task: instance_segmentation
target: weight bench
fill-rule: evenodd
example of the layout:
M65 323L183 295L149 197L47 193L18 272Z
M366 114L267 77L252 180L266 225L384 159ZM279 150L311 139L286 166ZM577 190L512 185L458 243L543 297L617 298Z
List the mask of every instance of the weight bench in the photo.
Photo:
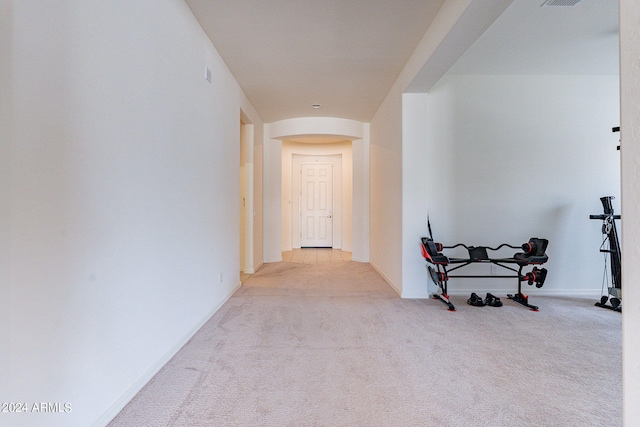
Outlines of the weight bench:
M539 288L543 286L547 273L545 268L540 269L536 266L546 263L548 259L546 252L548 240L534 237L530 238L528 242L518 246L514 246L504 243L496 248L484 246L469 246L460 243L452 246L444 246L440 243L435 243L431 237L421 237L422 255L429 264L428 269L430 277L439 288L439 292L432 295L433 299L438 299L448 306L449 311L456 311L450 300L447 289L449 278L517 278L518 290L516 294L507 294L509 299L528 308L533 311L538 311L538 307L528 303L528 296L522 293L521 287L522 281ZM482 263L493 264L517 274L507 275L449 275L454 271L475 263ZM512 258L491 258L488 251L497 251L504 247L516 249L523 251L514 254ZM446 256L441 252L445 249L452 249L463 246L468 252L468 258L455 258ZM523 274L523 269L530 266L534 266L530 272Z

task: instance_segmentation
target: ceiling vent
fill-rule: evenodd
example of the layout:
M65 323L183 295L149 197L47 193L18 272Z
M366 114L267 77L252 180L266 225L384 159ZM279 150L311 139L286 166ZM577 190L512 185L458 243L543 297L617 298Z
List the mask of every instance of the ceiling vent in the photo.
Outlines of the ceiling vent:
M547 0L540 6L542 7L555 6L574 6L582 1L580 0Z

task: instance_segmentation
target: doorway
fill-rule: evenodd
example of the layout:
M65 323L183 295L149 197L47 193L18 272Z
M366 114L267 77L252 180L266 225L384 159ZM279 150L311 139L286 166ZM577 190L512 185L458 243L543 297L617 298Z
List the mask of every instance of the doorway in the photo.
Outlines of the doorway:
M344 230L344 216L351 216L351 209L344 199L351 199L351 178L350 174L343 172L343 159L341 154L331 155L305 155L292 153L290 159L290 172L287 180L289 184L286 191L289 195L287 202L290 236L289 244L283 247L284 251L306 247L311 248L325 248L344 249L344 241L343 234L350 234L350 229Z
M240 145L239 149L240 173L240 184L239 207L240 214L239 241L239 270L241 274L253 274L255 270L253 262L254 258L253 237L253 221L254 217L253 192L253 146L254 132L253 125L249 123L247 119L241 111L240 130Z
M309 117L283 120L269 124L265 129L261 154L263 161L262 177L263 223L262 236L264 262L282 262L282 253L299 247L299 220L294 199L300 194L291 188L298 185L298 179L294 179L293 157L297 155L310 156L339 156L342 164L342 176L338 178L334 167L334 183L340 182L342 193L340 197L334 191L333 232L333 248L351 253L354 261L369 262L369 209L370 155L369 124L340 118ZM336 202L342 202L342 211L338 214Z
M305 248L333 248L333 165L313 163L311 164L301 164L299 177L300 181L299 215L300 219L300 247Z

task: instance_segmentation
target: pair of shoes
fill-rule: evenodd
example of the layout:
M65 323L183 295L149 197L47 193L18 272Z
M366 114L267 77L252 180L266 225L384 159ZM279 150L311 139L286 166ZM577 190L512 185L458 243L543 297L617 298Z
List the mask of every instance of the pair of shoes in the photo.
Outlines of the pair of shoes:
M472 293L470 297L467 301L468 304L471 305L479 307L483 307L485 304L481 297L479 297L476 293Z
M495 307L499 307L503 305L503 304L500 299L500 298L494 296L490 293L487 293L486 297L483 304Z

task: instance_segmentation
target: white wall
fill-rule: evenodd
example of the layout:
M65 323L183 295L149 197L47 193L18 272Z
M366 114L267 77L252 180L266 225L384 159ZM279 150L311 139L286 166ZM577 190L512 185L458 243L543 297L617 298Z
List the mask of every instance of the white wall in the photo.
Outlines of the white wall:
M263 241L264 262L277 262L282 261L282 146L282 141L270 138L270 124L264 124L263 161L263 202L264 206L263 225L264 234Z
M423 39L371 123L371 153L372 177L371 194L371 263L388 278L399 281L393 285L405 292L421 292L425 278L402 282L401 264L404 254L398 251L402 237L398 232L399 204L383 203L387 198L404 190L396 169L400 159L392 156L390 166L383 158L391 152L406 149L399 137L403 123L399 109L401 104L400 96L414 77L419 75L409 89L413 92L428 92L432 81L436 81L445 73L440 66L430 67L429 60L438 56L430 42L438 46L444 46L442 34L452 34L450 27L461 20L465 10L469 10L475 5L484 9L490 1L476 1L467 8L468 2L447 1L440 10L440 14ZM637 199L638 166L640 159L638 98L640 100L637 55L640 40L637 30L640 26L640 2L636 0L620 0L621 74L621 119L623 147L622 152L622 193L624 197L622 210L623 269L623 281L632 284L638 282L640 271L636 260L640 255L640 246L636 244L640 227L638 223L640 204ZM625 425L632 425L640 416L640 408L636 403L640 396L638 361L640 350L640 340L638 333L640 297L636 287L630 285L624 292L623 334L624 348L624 412ZM451 193L453 182L434 179L443 176L453 176L455 147L436 144L427 146L426 157L438 158L438 168L428 168L432 164L425 159L425 170L417 171L402 170L402 175L408 177L425 173L428 180L428 194ZM596 221L587 220L583 215L602 210L598 200L599 192L609 192L609 188L593 187L593 195L581 193L584 201L557 210L553 220L559 224L570 215L576 217L582 227L589 227L589 233L599 233ZM448 96L439 98L440 110L428 109L428 118L440 124L427 130L428 137L433 138L430 131L438 132L443 128L451 129L455 124L445 120L454 118L455 97ZM606 150L601 158L587 154L592 159L609 163L616 154L612 150L612 135L606 128L615 125L600 119L596 122L599 145L597 151ZM454 235L453 222L435 213L431 218L437 223L436 236ZM428 208L431 215L432 200L417 199L417 206L407 206L403 197L403 209L412 209L423 219L423 209ZM437 201L443 213L455 211L452 200ZM550 250L552 261L557 265L559 255L552 240ZM602 265L602 258L598 258L594 268L599 269ZM581 97L586 98L592 89L587 87ZM606 118L616 110L614 106L605 113ZM567 227L572 233L576 231L576 224ZM500 6L504 10L510 2L502 2ZM453 50L441 49L444 56ZM615 95L615 91L605 93L606 97ZM546 287L553 287L550 276ZM567 241L566 236L559 235L561 241ZM406 158L411 155L410 151L402 154ZM620 211L619 199L615 208ZM435 91L429 97L438 97ZM561 163L558 159L554 159L555 164ZM538 222L537 227L546 227ZM611 82L602 84L610 87ZM570 141L575 144L572 134Z
M262 219L262 130L262 126L254 126L244 112L241 112L241 165L240 169L241 179L240 183L243 200L240 206L240 215L242 226L241 235L242 243L245 247L241 251L241 271L246 274L253 274L263 264Z
M402 292L402 157L402 94L393 90L388 96L371 123L371 152L370 167L371 173L370 216L370 252L371 264L397 292Z
M10 255L6 283L3 276L3 300L10 294L10 338L2 340L3 355L9 348L9 364L3 363L1 402L58 402L71 404L71 413L2 415L2 424L29 426L85 426L105 423L237 288L239 265L239 116L241 108L258 127L261 121L182 0L88 2L79 0L65 0L56 2L12 2L12 99L13 137L8 142L2 134L3 162L0 174L3 195L9 193L10 209L2 208L0 223L9 225L10 240L2 245ZM205 65L212 69L212 84L204 79ZM1 88L8 86L3 76Z
M253 253L254 270L257 271L264 261L264 213L264 199L263 192L264 186L263 182L264 176L264 171L263 167L264 163L264 126L254 126L253 174L253 211L254 216L253 227Z
M519 244L538 234L551 234L549 277L543 292L560 293L599 293L602 271L602 256L597 252L600 242L599 226L587 216L602 210L598 197L619 194L616 178L619 153L615 149L617 136L609 130L618 123L616 77L566 77L567 85L554 77L531 78L531 83L503 77L480 82L471 77L431 86L446 70L443 65L455 62L451 52L463 52L475 38L463 31L470 19L476 39L508 6L511 1L477 2L448 2L444 5L371 122L371 263L405 297L425 297L428 280L424 265L417 267L420 236L426 234L426 215L431 217L436 239L487 245L504 241ZM574 173L578 163L592 164L595 160L596 173L583 169L559 181L553 181L549 171L569 168ZM574 253L572 243L581 248L595 247L587 267L573 267ZM541 189L527 177L527 163L543 164L544 177ZM402 94L406 90L413 92L429 92L425 127L416 113L422 109L420 95ZM500 220L479 226L477 221L468 218L492 218L497 216ZM516 284L497 281L496 289L512 289ZM423 133L425 141L438 141L423 148L418 141ZM516 181L528 189L514 195ZM564 281L575 269L580 272L571 282ZM523 223L529 224L524 236L518 235ZM496 200L502 200L501 210L496 208ZM522 204L531 204L534 209L526 210ZM601 179L607 166L611 172ZM594 284L585 280L598 277ZM454 46L445 52L441 46ZM424 176L426 183L415 181ZM596 234L584 234L588 229ZM539 149L531 148L534 141Z
M352 190L354 195L352 205L352 237L351 241L352 245L352 260L359 262L369 262L370 258L370 241L369 239L370 213L370 129L367 124L364 128L363 138L352 141L352 155L353 159L352 174Z
M640 323L640 266L638 262L640 258L640 195L638 191L638 183L640 179L640 106L640 59L638 55L640 48L640 0L621 0L620 4L621 98L622 202L622 246L623 314L623 394L624 406L623 413L624 425L629 426L635 425L640 417L640 407L637 403L640 399L640 337L638 330Z
M429 211L435 239L447 245L458 243L493 246L506 242L516 245L526 242L530 236L549 238L549 261L545 266L550 272L543 288L530 293L555 293L599 296L602 283L603 256L597 251L601 243L600 222L588 219L589 215L603 212L599 197L615 195L614 206L619 213L619 172L620 153L616 149L619 136L610 130L619 124L618 76L446 76L428 94L426 121L428 129L427 143L438 153L424 159L423 163L429 170L429 195L413 194L412 199L428 198ZM450 282L450 293L478 291L477 279L457 279ZM509 280L487 280L482 283L482 290L514 291L516 284ZM420 276L404 276L403 291L424 289L425 271ZM488 266L478 266L480 273L488 273ZM508 249L504 256L511 256L515 250Z
M296 240L295 230L299 231L299 220L296 228L295 214L299 213L298 206L299 199L294 192L294 179L299 179L295 172L294 156L298 155L309 156L331 156L333 160L327 157L327 161L337 166L336 159L340 161L340 176L334 176L334 209L333 236L334 248L340 249L351 252L352 248L352 202L353 198L352 187L352 167L353 161L351 140L337 143L315 144L297 143L289 141L283 141L282 148L282 250L290 250L294 247L299 247L299 236Z
M1 0L0 5L0 243L0 284L0 366L5 367L9 366L10 357L8 344L10 339L10 290L8 285L10 280L9 263L9 257L11 253L9 242L11 232L9 223L10 211L10 188L8 171L11 166L11 153L10 149L11 133L11 119L12 83L11 79L12 63L11 57L12 45L12 2ZM8 378L3 369L0 372L0 390L6 390L8 386Z
M403 129L405 125L403 114L403 92L408 91L414 93L425 93L510 4L512 0L446 0L373 118L370 125L371 135L371 181L370 256L372 266L399 292L405 296L403 270L405 257L412 257L417 248L411 242L403 243L403 210L407 211L406 215L417 215L423 220L425 207L412 206L410 201L404 200L414 196L409 189L406 195L402 178L420 174L424 171L403 170L403 158L411 159L413 152L405 152ZM405 254L408 249L412 255Z
M425 264L421 254L419 237L427 235L428 202L432 197L430 191L435 178L434 171L434 165L427 160L431 158L429 154L430 145L426 143L428 124L426 119L427 113L427 94L404 94L402 115L403 147L402 145L403 159L402 191L403 195L402 224L402 262L403 278L401 296L405 298L429 298L429 291L425 285L425 281L409 280L413 278L423 278L425 273Z

